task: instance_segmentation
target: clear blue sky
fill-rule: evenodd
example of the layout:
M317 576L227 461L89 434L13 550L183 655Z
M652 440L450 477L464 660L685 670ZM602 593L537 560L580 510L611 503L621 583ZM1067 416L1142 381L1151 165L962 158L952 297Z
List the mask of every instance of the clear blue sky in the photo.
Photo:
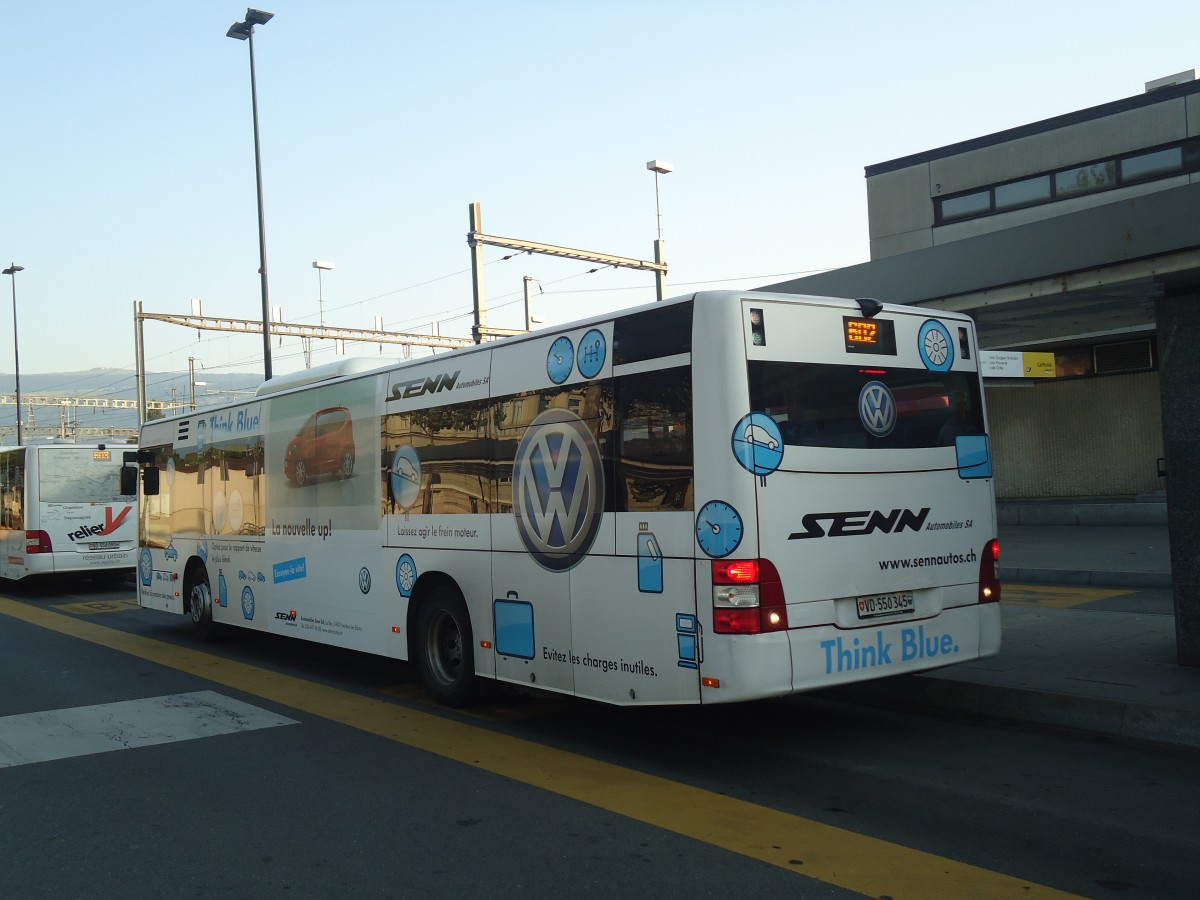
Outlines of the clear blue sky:
M487 233L649 259L655 234L654 178L644 163L660 157L677 168L659 182L671 294L707 287L748 288L799 273L850 265L868 259L864 166L1143 92L1143 82L1200 65L1200 4L1175 0L1140 5L1114 2L885 2L550 0L319 3L312 0L262 0L275 17L255 37L271 301L289 322L318 321L317 258L336 263L323 279L326 324L370 329L379 315L389 329L468 335L471 303L468 205L479 201ZM207 316L261 318L248 51L224 32L247 11L235 2L66 1L6 4L0 72L5 112L1 145L0 262L27 267L16 277L22 374L134 365L133 302L141 299L147 312L187 314L198 297ZM500 262L506 251L487 248L486 286L492 326L517 327L523 275L540 279L535 311L551 324L653 300L653 276L528 255ZM148 369L186 371L190 355L204 371L261 371L261 340L152 323L145 326ZM274 348L276 374L304 366L298 339ZM10 280L0 282L0 319L10 336ZM0 342L0 372L12 372L11 339ZM334 360L332 344L322 343L314 363ZM132 383L108 392L133 397ZM377 344L349 353L379 355Z

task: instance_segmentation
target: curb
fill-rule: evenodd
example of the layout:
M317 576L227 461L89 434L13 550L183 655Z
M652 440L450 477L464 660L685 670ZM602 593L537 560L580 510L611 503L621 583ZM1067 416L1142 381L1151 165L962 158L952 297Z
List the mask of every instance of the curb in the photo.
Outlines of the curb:
M1002 565L997 569L1001 583L1035 583L1056 585L1146 588L1171 588L1173 584L1170 572L1122 572L1040 568L1034 567L1006 567Z
M919 712L954 713L976 718L1080 732L1188 750L1200 750L1200 712L1144 705L1023 688L1015 688L955 680L944 676L916 675L898 675L883 679L827 689L821 693L832 698L895 709L904 708Z

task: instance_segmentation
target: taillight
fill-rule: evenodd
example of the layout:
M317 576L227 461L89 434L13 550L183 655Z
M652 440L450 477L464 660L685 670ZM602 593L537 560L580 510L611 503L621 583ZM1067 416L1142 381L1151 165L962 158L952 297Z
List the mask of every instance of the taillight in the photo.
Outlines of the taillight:
M53 550L50 538L47 532L39 530L35 530L26 532L26 554L52 553Z
M712 585L714 612L714 632L728 634L754 634L787 630L786 604L782 584L777 569L768 559L749 560L713 560L712 565Z
M980 564L979 587L979 595L978 599L980 603L1000 602L1001 587L997 575L997 565L1000 554L999 540L993 539L984 546Z

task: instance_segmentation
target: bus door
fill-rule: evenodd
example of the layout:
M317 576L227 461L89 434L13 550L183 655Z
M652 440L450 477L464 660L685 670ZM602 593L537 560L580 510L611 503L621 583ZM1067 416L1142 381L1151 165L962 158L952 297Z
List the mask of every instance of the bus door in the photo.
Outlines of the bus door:
M697 616L694 565L692 407L691 370L687 364L664 368L649 361L628 375L618 370L613 379L613 426L604 436L609 498L615 530L615 554L593 553L572 572L572 623L576 656L576 693L613 703L697 702L707 623Z
M584 345L583 332L547 336L495 348L492 353L493 432L498 514L493 516L492 591L496 676L501 679L571 693L576 690L576 673L584 655L574 646L572 599L576 581L573 573L593 553L612 553L612 522L605 520L605 479L601 443L606 414L606 396L600 376L606 357L597 348L584 364L578 348ZM597 332L588 332L593 343Z

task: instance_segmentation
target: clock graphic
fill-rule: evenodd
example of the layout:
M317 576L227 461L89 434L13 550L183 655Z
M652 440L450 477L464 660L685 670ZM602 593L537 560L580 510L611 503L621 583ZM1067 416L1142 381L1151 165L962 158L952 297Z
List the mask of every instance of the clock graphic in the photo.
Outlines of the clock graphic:
M547 375L554 384L561 384L570 376L574 362L574 348L570 339L565 336L561 336L552 343L547 358Z
M944 325L934 320L928 320L921 326L918 336L918 345L922 360L928 369L934 371L948 371L953 363L953 347L950 333Z
M732 505L723 500L712 500L703 505L697 514L696 531L697 540L702 550L711 557L720 558L730 555L739 545L743 535L743 523L740 515Z

